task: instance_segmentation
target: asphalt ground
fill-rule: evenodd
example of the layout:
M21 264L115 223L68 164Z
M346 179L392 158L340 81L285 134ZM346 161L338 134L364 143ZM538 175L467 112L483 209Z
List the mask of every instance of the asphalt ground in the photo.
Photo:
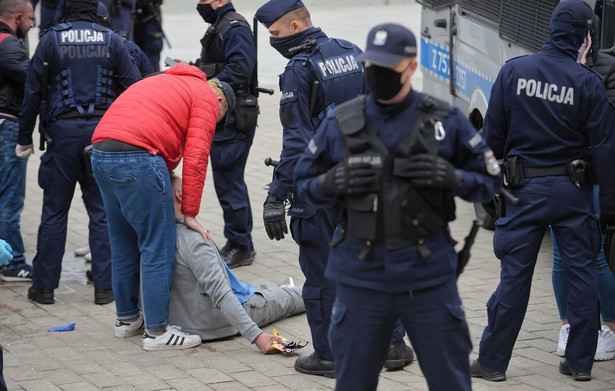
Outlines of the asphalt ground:
M40 305L27 300L28 283L0 283L0 342L4 349L4 374L9 390L207 390L234 391L329 390L334 388L335 379L299 374L293 368L296 355L262 355L256 347L240 336L215 342L208 342L190 350L147 352L142 349L140 336L123 339L114 337L115 304L100 306L93 304L94 289L84 276L89 265L81 258L75 258L73 251L87 243L87 215L77 189L69 217L68 233L60 287L55 291L56 304ZM473 379L474 390L615 390L615 361L595 362L592 382L576 382L558 372L559 357L555 353L560 325L551 284L552 244L546 235L537 262L529 308L507 372L508 381L493 384L480 379ZM291 275L298 285L304 280L298 264L298 249L290 236L281 241L269 241L262 224L262 204L266 196L265 186L271 180L271 169L263 165L264 158L279 156L282 134L277 112L279 99L276 76L283 71L285 60L268 45L268 36L261 25L259 32L259 74L261 86L277 90L275 96L261 95L259 125L246 170L246 178L250 193L254 218L253 238L257 255L253 265L234 269L239 278L253 284L285 284ZM350 5L346 2L325 5L320 1L310 8L313 22L331 36L347 39L364 48L367 31L376 24L389 21L404 24L418 35L420 28L420 5L413 3L384 5ZM487 321L485 304L499 282L499 262L492 253L492 231L481 229L474 245L470 262L458 283L465 309L474 347L471 358L476 357L480 337ZM199 40L207 27L192 7L176 7L168 0L165 7L164 28L173 47L163 49L162 55L196 60L200 52ZM21 216L28 263L34 258L43 191L37 185L37 173L41 151L29 158L25 208ZM219 243L224 243L222 213L208 174L198 219ZM378 390L427 390L418 363L414 362L401 371L381 373ZM291 340L310 341L310 333L304 314L274 323L264 328L268 333L275 329ZM457 199L458 217L450 226L459 250L474 218L473 205ZM260 2L236 1L238 11L250 19ZM67 332L47 332L51 328L67 325L74 322L75 330ZM37 28L30 32L31 53L36 45ZM421 89L421 75L417 74L412 82L415 88ZM313 350L309 345L296 354L308 356Z

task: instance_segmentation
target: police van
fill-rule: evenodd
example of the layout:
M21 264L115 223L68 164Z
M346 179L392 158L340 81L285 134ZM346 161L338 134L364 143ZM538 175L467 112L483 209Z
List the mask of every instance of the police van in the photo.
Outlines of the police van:
M548 38L551 13L560 0L417 0L422 6L421 38L420 43L420 68L423 74L423 91L457 106L469 119L478 130L482 129L491 89L501 67L508 59L538 51ZM615 0L593 0L588 2L595 11L597 24L596 28L601 50L611 50L615 45ZM486 214L481 204L475 204L476 213L485 228L494 229L494 219Z

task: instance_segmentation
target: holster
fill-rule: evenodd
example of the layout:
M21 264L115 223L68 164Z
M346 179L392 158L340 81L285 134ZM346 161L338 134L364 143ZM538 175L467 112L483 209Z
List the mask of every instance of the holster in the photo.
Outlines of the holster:
M90 177L93 177L93 171L91 163L91 158L93 147L92 145L89 145L85 147L83 152L85 168Z
M525 186L525 177L523 168L520 156L514 156L506 159L502 165L504 182L506 188L511 189L517 189Z
M253 131L257 124L257 118L260 110L257 97L253 95L247 95L245 96L237 96L236 106L234 111L235 119L235 126L237 130L243 133L249 133Z

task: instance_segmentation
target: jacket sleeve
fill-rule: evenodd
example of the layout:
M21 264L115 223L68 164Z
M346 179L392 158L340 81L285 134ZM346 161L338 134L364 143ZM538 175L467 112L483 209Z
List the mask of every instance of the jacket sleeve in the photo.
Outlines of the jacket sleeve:
M220 310L225 318L229 323L252 343L262 331L252 320L246 312L234 294L230 285L226 271L222 263L224 262L214 245L199 238L194 243L190 249L188 261L193 273L204 292L206 292L216 308Z
M9 36L0 42L0 57L3 61L0 61L0 73L5 81L11 80L16 85L21 86L25 85L27 72L30 62L28 55L25 49L17 39L13 36Z
M237 26L233 26L223 33L221 43L221 47L226 63L222 72L215 77L228 83L234 88L239 85L248 83L252 76L256 59L256 50L252 33L248 26L240 22Z
M117 76L117 79L122 91L126 90L132 84L141 79L141 75L139 69L136 64L127 47L120 36L114 33L112 36L113 43L112 47L116 49L113 57L115 60L115 68L114 70Z
M500 71L492 88L484 123L483 132L483 136L489 146L493 151L497 159L504 159L506 154L505 147L505 143L508 131L509 122L508 121L509 116L506 110L505 103L505 97L503 93L506 89L504 87L505 73L509 66L506 63Z
M194 217L199 213L202 195L208 164L208 159L218 117L218 104L216 96L205 83L203 88L196 90L192 96L193 101L190 112L190 117L185 142L182 173L183 180L182 185L183 196L182 201L182 212L185 216Z
M280 86L282 97L280 103L280 118L283 129L283 148L280 156L279 165L275 168L273 180L268 193L274 195L279 199L283 200L287 199L293 188L293 171L297 162L313 135L314 129L309 115L310 97L311 86L314 80L310 70L301 65L287 68L280 79Z

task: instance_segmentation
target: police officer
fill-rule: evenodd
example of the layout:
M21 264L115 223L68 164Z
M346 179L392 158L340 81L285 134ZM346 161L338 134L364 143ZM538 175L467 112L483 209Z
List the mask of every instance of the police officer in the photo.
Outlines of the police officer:
M110 15L110 28L118 34L127 36L129 34L132 20L132 10L135 0L101 0L101 1L109 11Z
M42 36L31 62L26 81L25 95L16 150L19 157L26 157L33 152L32 135L37 115L41 114L41 122L46 125L44 137L47 141L47 151L42 155L39 171L39 184L43 189L43 207L37 240L37 253L33 261L34 274L33 284L28 291L28 298L42 304L52 304L54 300L54 291L59 285L67 228L67 218L76 183L80 183L84 202L90 218L89 229L89 244L92 251L92 271L95 289L94 303L104 305L113 301L111 286L111 261L106 218L100 193L94 179L86 172L83 154L84 147L88 145L95 127L105 111L121 91L140 78L138 71L120 37L109 29L97 24L97 0L68 0L66 12L68 16L65 22L55 26ZM41 97L46 89L48 93L47 107L42 107ZM46 76L44 64L48 64Z
M577 62L577 51L582 44L591 24L593 14L590 6L582 0L565 0L553 9L550 25L550 36L541 51L533 55L512 59L502 67L493 87L483 132L497 159L505 159L505 181L521 202L517 205L506 204L506 215L497 220L494 241L494 251L502 266L500 283L487 303L488 326L483 331L478 359L472 363L472 375L492 381L506 380L506 371L527 307L534 267L545 231L551 225L557 242L568 281L567 310L570 332L564 358L559 364L560 373L572 376L574 380L590 380L599 327L596 256L600 246L600 225L593 210L592 185L588 179L587 162L592 158L598 173L602 224L608 228L615 224L615 171L611 159L615 152L612 125L615 120L614 108L609 101L600 76Z
M281 240L287 232L284 201L292 197L292 204L289 212L292 236L299 246L299 262L306 279L302 294L304 300L314 348L313 355L299 357L295 363L295 369L302 373L335 377L333 357L327 338L335 292L335 284L326 278L324 274L330 249L329 244L335 225L335 212L333 208L323 209L307 205L300 194L293 194L292 172L299 157L306 147L327 106L344 102L365 92L363 69L355 57L361 52L355 45L347 41L329 38L320 28L313 27L308 10L300 0L271 0L257 10L255 17L268 28L271 35L270 44L281 54L289 60L279 82L282 97L280 103L280 117L283 128L283 149L264 206L264 224L270 239ZM399 324L394 335L386 367L390 369L403 367L413 360L413 350L403 342L404 330Z
M491 199L499 180L499 168L488 146L465 117L447 104L413 90L410 81L417 67L415 35L409 30L397 24L381 24L369 30L366 51L357 58L365 63L365 75L370 94L349 101L330 110L299 160L294 173L296 194L311 205L339 206L344 212L334 236L325 276L337 283L337 295L333 308L329 337L335 361L336 390L375 390L396 319L401 320L415 350L430 390L471 390L471 382L468 356L472 346L456 282L457 258L447 224L455 218L454 195L473 202Z
M66 5L66 0L40 0L40 13L39 36L41 36L44 32L50 28L60 20L64 17L64 13ZM34 1L32 6L36 6L39 1Z
M133 17L133 22L131 26L133 33L128 35L129 39L133 40L143 51L147 56L153 69L156 72L160 71L160 53L163 47L163 40L165 36L162 26L161 7L163 0L132 0L136 1L135 10Z
M222 208L225 222L224 232L227 242L220 252L230 268L253 263L255 254L251 235L253 224L250 202L244 175L249 151L253 142L259 109L257 101L255 68L256 60L256 49L253 33L245 18L236 12L231 0L200 0L196 7L204 21L210 25L205 35L201 40L202 49L200 58L196 63L206 74L208 78L216 78L231 85L237 100L235 111L227 116L226 127L215 133L210 155L216 193Z

